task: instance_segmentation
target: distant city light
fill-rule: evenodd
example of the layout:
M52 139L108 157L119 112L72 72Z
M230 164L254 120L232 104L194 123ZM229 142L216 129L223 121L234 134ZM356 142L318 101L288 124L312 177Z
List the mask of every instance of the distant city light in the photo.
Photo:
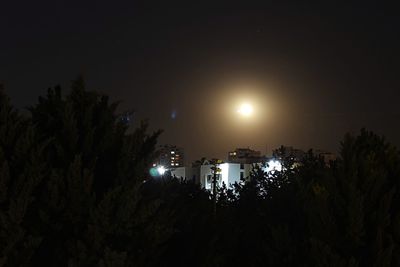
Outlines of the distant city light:
M245 117L249 117L250 116L253 114L253 109L252 105L251 105L248 103L245 103L241 104L241 105L237 111L239 114Z
M151 168L150 168L149 172L152 177L156 177L163 176L167 170L164 166L157 166L159 167L152 165L155 167Z
M166 170L164 166L159 166L157 169L157 170L159 174L160 175L164 175L166 171Z

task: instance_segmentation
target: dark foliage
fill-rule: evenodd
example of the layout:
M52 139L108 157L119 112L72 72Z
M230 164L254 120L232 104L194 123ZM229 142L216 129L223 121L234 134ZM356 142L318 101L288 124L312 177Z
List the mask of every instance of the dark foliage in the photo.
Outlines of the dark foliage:
M31 116L26 118L12 108L6 95L0 90L0 266L349 266L400 266L400 152L381 137L362 129L359 136L346 135L342 143L341 157L328 166L310 151L301 163L293 167L293 158L283 159L284 171L268 175L263 171L262 166L256 167L249 178L230 188L223 186L216 191L216 204L211 194L190 181L181 181L168 176L160 180L148 178L148 171L156 152L155 145L160 132L147 134L147 123L142 123L136 130L128 131L128 126L116 113L117 104L110 104L107 97L85 90L84 81L80 78L73 82L70 93L64 96L59 87L49 90L46 97L41 97L36 105L29 108Z

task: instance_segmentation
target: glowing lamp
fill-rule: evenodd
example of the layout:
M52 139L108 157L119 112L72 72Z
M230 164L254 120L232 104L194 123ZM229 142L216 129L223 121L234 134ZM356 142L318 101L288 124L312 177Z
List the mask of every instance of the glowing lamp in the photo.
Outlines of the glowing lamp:
M157 169L157 170L159 174L160 175L164 175L166 171L166 170L164 166L159 166Z

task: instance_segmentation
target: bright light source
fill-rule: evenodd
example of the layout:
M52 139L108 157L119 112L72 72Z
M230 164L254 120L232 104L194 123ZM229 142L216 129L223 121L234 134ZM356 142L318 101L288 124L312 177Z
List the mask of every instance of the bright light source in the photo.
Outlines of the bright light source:
M270 160L267 165L266 170L268 172L272 172L272 173L276 171L280 172L281 170L282 172L282 165L280 161L276 160Z
M248 117L252 115L253 111L253 106L248 103L245 103L241 104L241 105L237 111L237 112L243 116Z
M164 175L166 171L166 170L164 166L159 166L157 169L157 170L159 174L160 175Z

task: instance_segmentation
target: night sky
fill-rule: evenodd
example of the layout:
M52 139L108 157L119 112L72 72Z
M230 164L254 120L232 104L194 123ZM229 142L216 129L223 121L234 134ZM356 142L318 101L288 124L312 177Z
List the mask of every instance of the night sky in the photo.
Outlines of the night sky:
M396 145L400 144L399 72L400 52L400 19L396 8L375 3L335 4L333 0L319 5L271 4L261 7L206 6L180 7L166 6L142 7L130 2L77 1L9 1L0 5L0 79L16 107L23 108L36 102L38 96L46 93L48 87L61 84L65 90L78 74L83 74L90 88L109 95L113 101L122 100L120 110L134 109L136 122L148 118L152 129L165 129L159 143L175 144L184 148L189 161L205 156L224 158L229 150L249 146L264 152L283 144L305 149L314 148L338 152L340 140L347 131L357 133L362 126L384 136ZM248 120L238 117L235 108L240 101L249 101L255 106L254 116Z

